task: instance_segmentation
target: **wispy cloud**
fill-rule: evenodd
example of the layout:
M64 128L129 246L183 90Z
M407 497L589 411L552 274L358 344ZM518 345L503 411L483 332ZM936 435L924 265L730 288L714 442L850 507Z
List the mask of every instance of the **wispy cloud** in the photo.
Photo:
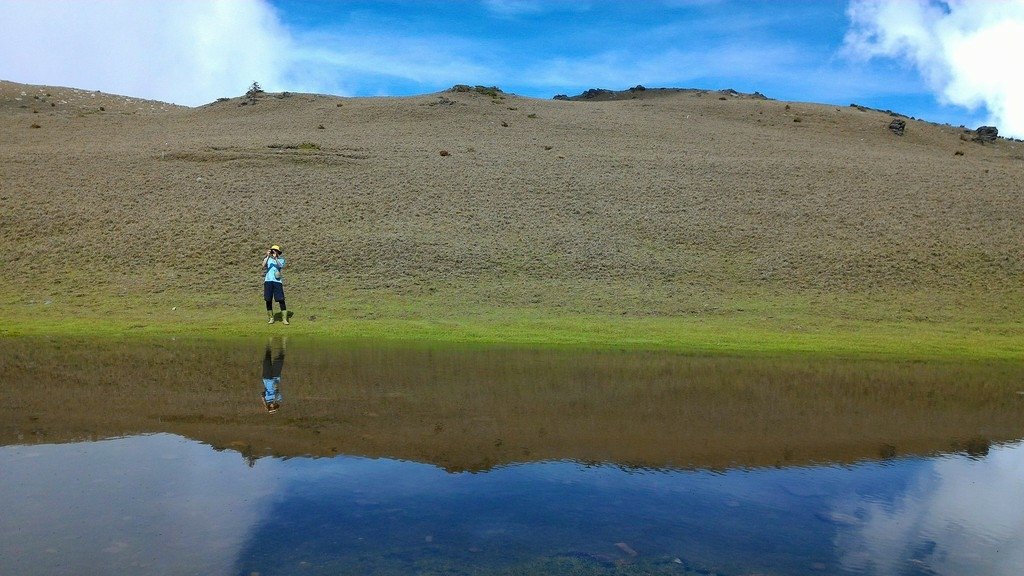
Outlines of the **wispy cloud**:
M589 9L590 3L584 0L483 0L483 6L493 14L507 17L538 14L563 10L580 11Z
M557 58L540 62L524 71L523 80L542 86L556 87L595 87L622 88L639 83L654 85L687 87L691 82L720 78L725 70L731 78L745 77L753 82L768 77L774 77L800 56L797 48L782 45L768 46L722 46L700 51L668 49L658 53L626 51L609 51L595 55L573 59Z
M457 38L424 36L420 37L401 37L364 34L322 32L296 36L296 47L292 54L291 69L295 77L294 83L310 90L322 90L329 85L335 89L331 92L344 94L361 93L360 84L374 83L374 79L392 79L427 86L461 83L478 80L482 82L497 77L497 72L482 59L463 56L476 52L476 45ZM324 75L318 78L315 73L319 69ZM347 88L342 85L346 81L353 83Z
M853 0L848 9L851 27L845 39L846 55L860 59L888 58L907 62L918 70L928 85L943 102L965 107L971 110L983 108L989 116L989 122L997 125L1003 134L1024 137L1024 75L1020 74L1019 55L1024 53L1024 0L970 2L966 0Z

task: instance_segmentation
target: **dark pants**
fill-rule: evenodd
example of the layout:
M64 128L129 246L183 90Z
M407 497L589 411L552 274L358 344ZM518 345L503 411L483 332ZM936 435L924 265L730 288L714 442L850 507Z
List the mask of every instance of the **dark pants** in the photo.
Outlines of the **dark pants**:
M272 310L272 301L275 300L280 303L281 310L286 310L285 302L285 298L283 286L282 282L264 281L264 297L266 304L267 310Z
M268 344L265 351L262 370L262 378L267 379L280 377L282 372L284 361L284 349L278 350L275 354L272 350L271 346Z
M268 410L274 410L273 404L279 404L281 401L281 393L279 387L284 361L284 351L283 346L274 353L270 344L268 343L263 360L262 373L262 380L264 388L263 398Z

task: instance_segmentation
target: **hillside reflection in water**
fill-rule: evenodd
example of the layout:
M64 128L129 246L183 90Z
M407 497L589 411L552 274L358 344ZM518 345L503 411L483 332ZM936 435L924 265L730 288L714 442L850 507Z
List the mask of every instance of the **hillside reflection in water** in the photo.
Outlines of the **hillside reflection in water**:
M93 345L8 339L0 343L10 401L0 408L0 574L118 573L189 574L531 572L719 574L1017 574L1024 561L1024 449L1020 444L1024 401L1016 391L1024 371L1019 365L964 365L811 360L692 358L663 354L320 347L301 342L270 341L230 347L200 343ZM275 414L265 410L267 368L283 400Z

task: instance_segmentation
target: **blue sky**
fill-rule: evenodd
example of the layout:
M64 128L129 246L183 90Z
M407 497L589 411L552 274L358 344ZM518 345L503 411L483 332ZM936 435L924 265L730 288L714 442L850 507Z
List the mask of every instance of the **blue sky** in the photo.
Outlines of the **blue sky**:
M403 95L436 92L457 83L496 85L509 92L543 99L593 88L623 89L635 85L759 91L775 99L884 107L929 120L971 126L995 122L1004 134L1024 135L1024 84L1012 54L1024 54L1024 0L797 0L787 1L717 0L468 0L430 1L188 0L83 0L59 2L0 0L0 25L9 33L0 38L0 78L19 82L64 85L196 105L241 93L254 80L269 90L307 91L352 96Z
M639 84L662 87L732 88L744 92L759 91L777 99L848 104L854 101L873 106L905 110L945 121L962 120L972 115L964 109L940 105L915 72L902 62L881 60L867 62L842 54L848 23L845 1L764 2L690 1L641 2L525 1L456 2L443 9L438 4L412 1L378 2L310 3L299 0L278 0L272 4L282 22L301 37L305 46L319 46L320 52L308 54L310 67L319 66L319 54L361 53L364 59L333 62L339 71L331 91L355 95L399 95L432 92L460 83L495 85L521 95L548 99L558 93L575 94L592 87L622 89Z

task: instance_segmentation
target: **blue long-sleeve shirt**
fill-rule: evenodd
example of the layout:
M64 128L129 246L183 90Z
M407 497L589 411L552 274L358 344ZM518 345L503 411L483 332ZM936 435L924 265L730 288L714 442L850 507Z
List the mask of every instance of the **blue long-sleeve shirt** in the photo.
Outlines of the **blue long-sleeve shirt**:
M273 258L267 258L266 263L266 268L265 281L276 282L281 282L284 280L275 273L282 271L285 266L285 259L280 256L275 259Z

